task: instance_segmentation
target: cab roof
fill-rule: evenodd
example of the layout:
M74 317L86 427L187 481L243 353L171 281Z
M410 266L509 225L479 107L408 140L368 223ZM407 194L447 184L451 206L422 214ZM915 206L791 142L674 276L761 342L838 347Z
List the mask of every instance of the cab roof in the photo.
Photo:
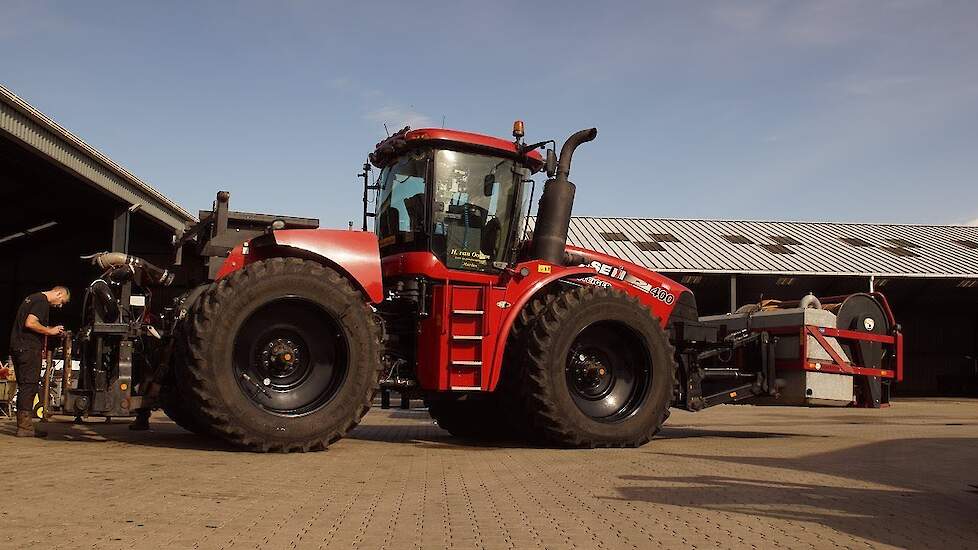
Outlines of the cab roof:
M453 145L480 150L493 154L502 154L506 156L515 156L518 152L514 141L486 135L456 130L440 128L424 128L412 130L406 127L388 138L378 143L370 157L371 162L377 166L381 166L387 163L388 159L399 154L400 150L427 143L437 143ZM538 151L533 150L525 154L534 172L543 166L544 160Z

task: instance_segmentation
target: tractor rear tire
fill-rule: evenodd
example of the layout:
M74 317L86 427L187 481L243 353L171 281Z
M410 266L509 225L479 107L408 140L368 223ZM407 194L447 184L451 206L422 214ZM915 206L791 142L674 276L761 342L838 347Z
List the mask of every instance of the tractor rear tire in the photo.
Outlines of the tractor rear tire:
M190 388L190 375L186 367L191 360L187 325L189 321L184 321L186 314L193 311L199 303L199 299L207 285L195 289L182 299L180 307L182 308L180 319L173 330L173 351L170 360L170 372L160 394L160 404L163 411L175 424L190 432L203 437L219 437L203 416Z
M618 290L599 287L578 287L561 291L555 298L541 299L542 309L525 335L526 350L521 365L522 383L518 388L522 413L530 417L535 433L549 443L568 447L601 447L640 446L652 439L668 416L673 394L675 369L674 349L658 318L636 298Z
M272 258L250 264L205 289L192 313L188 330L188 350L191 356L186 367L186 382L192 415L206 423L206 430L238 446L261 452L284 452L322 450L354 428L368 410L377 388L381 366L381 329L369 304L344 276L316 262L294 258Z
M188 401L175 391L175 388L166 388L161 392L160 399L161 407L164 413L176 424L180 427L194 434L205 437L209 437L217 435L210 430L208 425L199 415L197 410L191 407Z

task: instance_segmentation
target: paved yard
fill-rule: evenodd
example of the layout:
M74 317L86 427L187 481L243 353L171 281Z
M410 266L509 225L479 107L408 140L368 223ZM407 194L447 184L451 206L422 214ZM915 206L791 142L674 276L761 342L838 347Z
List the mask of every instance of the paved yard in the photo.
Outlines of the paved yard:
M325 452L300 455L260 455L227 449L182 431L163 416L154 417L152 432L132 433L123 425L53 423L49 441L15 439L11 422L0 421L0 467L4 490L0 497L0 547L198 548L647 548L654 547L861 548L978 548L978 400L905 400L886 410L797 409L724 406L696 414L675 412L660 437L639 450L563 450L474 445L453 439L435 426L423 410L373 410L353 435Z

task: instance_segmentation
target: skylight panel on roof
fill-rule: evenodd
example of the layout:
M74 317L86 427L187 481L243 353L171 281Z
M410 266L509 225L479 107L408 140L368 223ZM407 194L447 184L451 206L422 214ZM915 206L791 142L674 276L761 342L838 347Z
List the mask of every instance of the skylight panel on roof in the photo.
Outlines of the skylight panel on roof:
M794 254L794 252L785 246L781 244L761 244L760 246L766 250L774 254Z
M640 251L649 252L658 252L667 250L658 242L638 241L633 243Z
M881 246L880 249L899 257L915 257L919 255L911 251L901 247L893 247Z
M854 237L839 237L840 240L852 246L857 247L872 247L873 245L867 241L860 238Z
M599 232L599 236L601 236L604 240L609 241L629 241L629 238L621 232Z
M898 247L905 248L919 248L921 246L902 238L887 238L886 241Z
M669 233L662 233L658 234L648 234L653 241L661 243L664 242L679 242L679 239L673 235Z
M801 245L802 243L794 238L789 236L778 236L769 236L772 240L781 245Z
M733 244L739 244L748 245L755 244L754 241L742 235L723 235L724 239Z

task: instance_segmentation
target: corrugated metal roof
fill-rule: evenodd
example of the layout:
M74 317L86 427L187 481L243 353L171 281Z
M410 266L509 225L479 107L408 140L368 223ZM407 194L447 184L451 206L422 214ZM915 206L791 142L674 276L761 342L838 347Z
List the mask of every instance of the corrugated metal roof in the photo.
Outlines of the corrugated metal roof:
M115 162L49 118L5 87L0 84L0 131L26 146L37 151L52 161L131 205L140 203L140 210L160 222L176 230L183 229L186 222L195 221L193 215Z
M978 278L978 248L972 248L967 243L978 243L978 227L966 226L853 223L711 220L641 218L574 217L570 223L568 244L602 252L660 272L683 272L903 277ZM842 239L859 239L869 246L851 244ZM615 232L624 235L628 240L618 240ZM646 246L646 242L656 242L660 246ZM746 239L754 244L735 244Z

